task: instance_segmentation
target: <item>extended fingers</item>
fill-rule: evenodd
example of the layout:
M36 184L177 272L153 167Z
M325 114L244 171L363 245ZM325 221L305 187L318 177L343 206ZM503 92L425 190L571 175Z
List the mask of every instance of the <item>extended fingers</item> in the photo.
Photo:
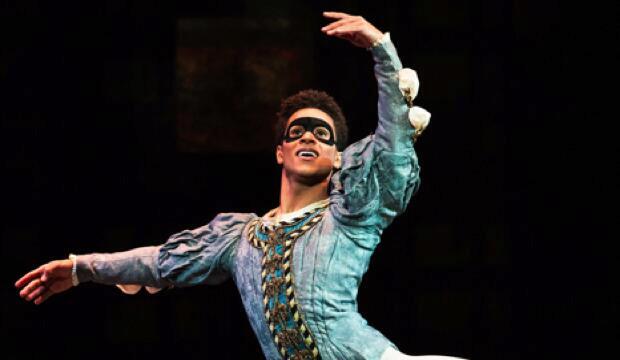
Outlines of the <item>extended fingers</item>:
M339 19L347 17L351 17L352 15L340 12L332 12L327 11L323 12L323 15L328 18Z
M16 288L20 288L29 283L33 280L40 277L41 273L43 272L44 268L45 265L43 265L38 268L34 270L31 271L19 279L15 284Z
M44 285L42 281L40 279L36 279L32 281L25 287L19 293L20 297L27 299L29 295L33 292L38 288Z
M358 32L363 29L363 25L357 22L352 22L354 23L348 23L331 30L326 32L329 35L335 35L337 36L346 34L350 34L354 32Z
M25 300L28 301L30 301L42 295L45 291L49 291L49 290L46 286L42 285L36 288L36 289L26 296Z
M321 29L322 31L327 32L345 24L357 21L360 20L355 17L348 17L336 21L329 24L325 26Z

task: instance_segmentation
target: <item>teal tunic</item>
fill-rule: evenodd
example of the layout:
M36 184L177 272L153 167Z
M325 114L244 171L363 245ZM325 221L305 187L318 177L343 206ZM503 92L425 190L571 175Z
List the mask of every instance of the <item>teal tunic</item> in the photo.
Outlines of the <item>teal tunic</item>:
M342 155L343 167L332 175L328 206L322 219L297 239L293 249L292 264L295 286L295 299L323 359L379 359L386 348L394 345L378 331L371 327L358 312L357 299L358 288L383 231L395 217L404 211L412 195L419 185L419 168L412 140L414 130L408 122L408 107L398 87L397 71L402 68L393 44L388 41L371 49L375 62L375 70L379 93L378 111L379 121L375 133L347 147ZM252 327L267 359L281 359L265 318L261 277L262 250L253 246L248 239L248 227L259 216L255 214L225 213L218 215L207 225L175 234L163 245L135 249L121 253L83 255L78 257L78 276L80 281L92 281L109 284L139 284L157 287L175 286L182 287L204 284L215 284L231 277L236 283Z

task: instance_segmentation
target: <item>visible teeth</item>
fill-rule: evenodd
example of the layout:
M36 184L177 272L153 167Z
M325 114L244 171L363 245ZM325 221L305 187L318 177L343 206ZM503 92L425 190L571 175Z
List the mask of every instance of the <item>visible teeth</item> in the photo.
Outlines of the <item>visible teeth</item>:
M310 151L300 151L299 154L299 156L308 157L306 156L312 157L316 157L316 154Z

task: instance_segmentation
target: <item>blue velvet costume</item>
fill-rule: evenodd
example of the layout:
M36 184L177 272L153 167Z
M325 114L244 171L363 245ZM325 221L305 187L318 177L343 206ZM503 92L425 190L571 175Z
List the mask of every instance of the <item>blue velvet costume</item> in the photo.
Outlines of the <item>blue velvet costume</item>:
M419 184L419 168L412 140L414 129L407 119L408 107L398 87L397 71L402 67L392 42L388 40L371 49L375 62L375 74L378 81L379 99L378 108L379 122L375 133L347 147L342 155L342 168L332 176L328 205L319 221L296 239L290 256L295 300L304 321L323 359L379 359L386 348L394 345L379 332L368 325L357 310L357 294L359 286L382 232L398 214L402 213ZM80 281L92 281L108 284L139 284L157 287L175 286L182 287L204 284L216 284L232 276L238 288L252 327L260 343L266 359L282 359L266 318L262 273L263 250L254 246L248 237L251 225L259 218L256 214L223 213L216 216L209 224L191 231L187 230L174 235L163 245L140 248L112 254L93 254L78 256L78 276Z

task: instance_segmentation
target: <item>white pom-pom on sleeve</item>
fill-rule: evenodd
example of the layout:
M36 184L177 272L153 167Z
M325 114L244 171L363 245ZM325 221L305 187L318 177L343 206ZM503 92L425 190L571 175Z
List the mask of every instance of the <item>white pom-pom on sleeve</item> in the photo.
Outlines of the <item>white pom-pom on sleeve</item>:
M404 68L398 71L399 88L401 92L406 99L409 107L412 107L412 103L418 93L420 85L418 76L416 71L412 69L408 68Z
M431 113L426 110L417 106L415 106L411 108L410 107L408 116L411 124L416 130L418 132L422 132L428 125L430 121Z

